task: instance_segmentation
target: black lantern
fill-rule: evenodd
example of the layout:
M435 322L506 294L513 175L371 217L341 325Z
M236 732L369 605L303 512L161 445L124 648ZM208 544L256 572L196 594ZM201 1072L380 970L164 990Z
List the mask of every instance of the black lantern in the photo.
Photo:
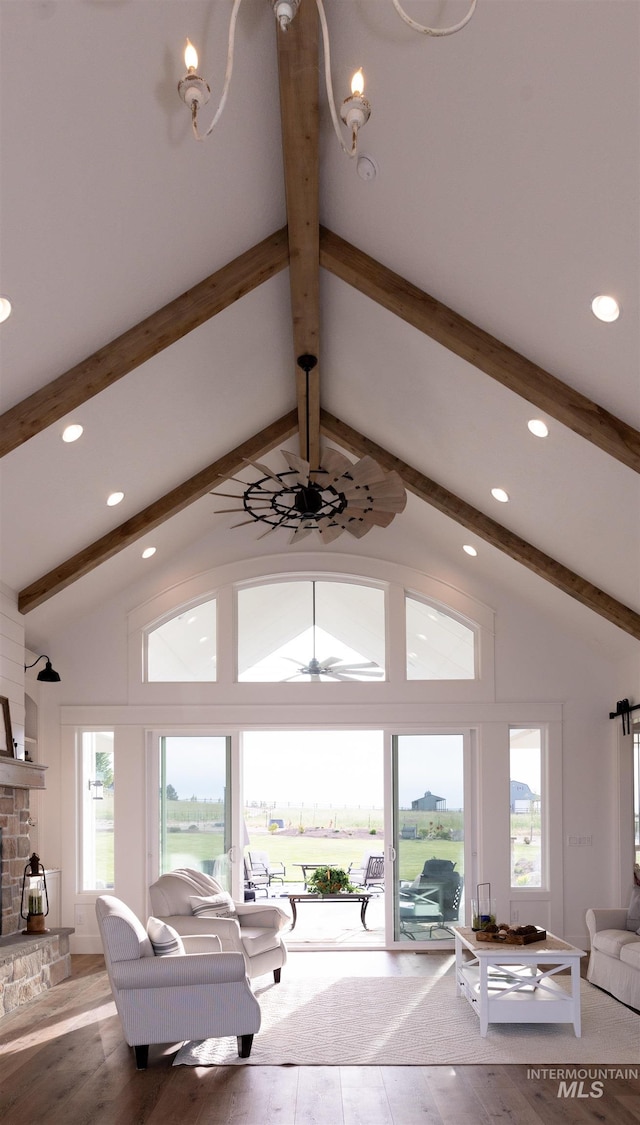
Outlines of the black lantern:
M24 870L22 884L21 917L27 921L27 927L23 934L49 933L45 926L45 918L49 911L48 894L44 867L35 851L31 856Z

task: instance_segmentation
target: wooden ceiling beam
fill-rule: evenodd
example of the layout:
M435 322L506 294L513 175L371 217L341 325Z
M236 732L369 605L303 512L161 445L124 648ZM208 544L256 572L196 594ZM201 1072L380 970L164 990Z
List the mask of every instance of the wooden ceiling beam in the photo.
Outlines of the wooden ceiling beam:
M407 489L442 513L469 530L542 578L635 638L640 639L640 614L633 610L478 510L418 470L412 467L323 409L321 413L321 430L346 450L359 457L368 454L387 471L394 470L399 473Z
M43 387L0 416L0 457L5 455L184 336L285 268L289 260L287 227L271 235Z
M320 265L411 325L566 426L636 472L640 472L640 432L435 299L327 229L320 228Z
M319 71L318 66L318 16L315 0L303 0L287 32L277 31L282 137L288 232L294 360L304 354L314 355L319 361L319 249L318 124ZM296 382L299 419L300 455L315 467L319 465L320 441L320 363L306 376L296 363Z
M297 411L293 410L268 426L234 449L228 452L187 480L22 590L18 597L18 609L23 615L34 609L175 515L241 470L246 468L246 462L260 457L297 431Z

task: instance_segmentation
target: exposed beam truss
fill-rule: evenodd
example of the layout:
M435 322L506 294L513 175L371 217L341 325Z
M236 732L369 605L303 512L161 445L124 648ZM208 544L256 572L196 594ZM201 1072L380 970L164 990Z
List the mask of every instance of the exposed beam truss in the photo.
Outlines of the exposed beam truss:
M635 471L640 473L640 432L449 308L327 229L320 228L320 265L411 325L542 410Z
M289 259L286 226L265 239L70 369L53 380L0 416L0 457L8 453L181 338L288 266Z
M246 462L260 457L297 431L297 412L291 411L172 490L19 592L18 605L20 612L26 613L40 605L175 515L247 466Z
M631 609L503 526L436 482L326 411L321 409L321 431L355 456L371 455L386 471L395 470L401 475L406 487L418 497L582 604L636 638L640 640L640 614ZM84 549L20 592L18 606L22 613L29 612L207 493L244 467L247 460L259 458L297 430L297 412L292 411Z
M304 0L286 34L277 33L284 171L289 242L290 282L294 360L306 353L320 359L319 290L318 105L318 17L315 0ZM320 363L307 376L296 365L295 372L299 419L300 455L314 467L319 466L320 438Z
M426 502L559 589L634 637L640 640L640 614L625 605L472 506L427 476L324 410L321 410L321 430L343 448L360 458L367 453L387 471L395 470L400 474L407 489Z

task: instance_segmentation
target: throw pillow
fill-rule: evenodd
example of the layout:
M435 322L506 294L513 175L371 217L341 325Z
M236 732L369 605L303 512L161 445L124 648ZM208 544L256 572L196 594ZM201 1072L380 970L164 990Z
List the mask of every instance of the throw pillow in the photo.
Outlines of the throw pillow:
M148 918L147 927L147 933L154 951L155 956L176 956L185 954L185 949L181 937L174 928L154 916Z
M203 897L190 897L193 915L211 918L218 917L234 917L236 913L235 905L230 895L224 891L215 895Z
M637 931L640 926L640 887L634 885L631 892L631 897L628 909L627 916L626 929L633 931Z

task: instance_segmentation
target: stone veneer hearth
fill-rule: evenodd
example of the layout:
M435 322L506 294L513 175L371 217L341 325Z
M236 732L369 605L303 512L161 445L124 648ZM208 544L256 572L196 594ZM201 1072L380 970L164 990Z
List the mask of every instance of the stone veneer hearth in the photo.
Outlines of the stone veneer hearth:
M17 934L0 939L0 1018L67 978L71 972L71 964L69 948L69 935L75 932L70 928L52 930L46 935L27 935Z

